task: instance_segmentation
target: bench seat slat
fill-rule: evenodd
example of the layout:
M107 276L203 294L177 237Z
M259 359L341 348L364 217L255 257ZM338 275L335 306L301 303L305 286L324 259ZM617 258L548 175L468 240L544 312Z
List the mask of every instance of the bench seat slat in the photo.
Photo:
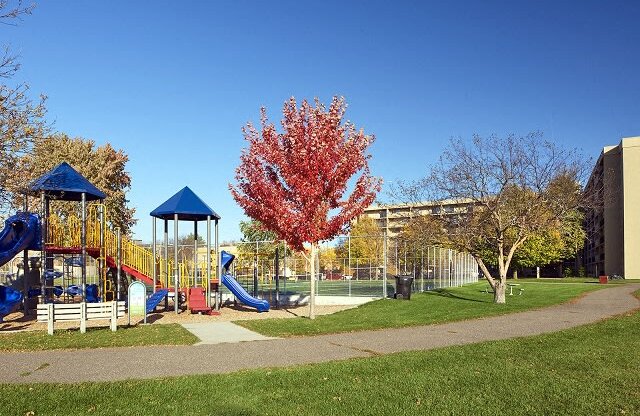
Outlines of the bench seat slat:
M80 306L80 304L65 304L62 303L58 304L54 304L54 309L61 310L68 309L72 309L79 308ZM44 304L42 305L37 305L40 307L42 306L46 311L47 305L48 304Z
M78 315L77 317L69 315L69 316L60 317L56 317L54 320L55 322L60 321L78 321L80 320L80 316Z

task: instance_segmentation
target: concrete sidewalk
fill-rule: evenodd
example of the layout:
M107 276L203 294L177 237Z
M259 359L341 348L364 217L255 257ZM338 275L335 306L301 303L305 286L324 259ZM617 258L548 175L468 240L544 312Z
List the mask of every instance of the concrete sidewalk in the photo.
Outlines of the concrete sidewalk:
M181 324L182 326L200 339L200 342L194 345L231 343L235 343L253 341L263 341L277 338L268 337L252 331L231 322L211 322L209 323L189 323Z
M274 339L236 343L203 344L195 346L169 346L50 351L22 353L5 353L0 356L0 383L13 383L106 381L153 378L194 374L226 373L247 369L289 366L387 354L401 351L422 350L554 332L594 322L640 308L640 301L631 294L640 288L640 284L626 284L588 293L576 301L542 309L506 315L438 325L283 339Z

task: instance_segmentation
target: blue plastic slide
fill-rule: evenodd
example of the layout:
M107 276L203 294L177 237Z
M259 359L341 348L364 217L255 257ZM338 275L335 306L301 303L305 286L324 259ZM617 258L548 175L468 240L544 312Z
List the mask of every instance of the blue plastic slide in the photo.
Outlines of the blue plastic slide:
M41 250L40 233L40 224L38 216L34 214L23 213L19 213L5 220L5 227L0 234L0 266L8 262L19 253L25 249L36 250Z
M256 308L260 312L265 312L269 310L270 306L268 301L262 299L258 299L251 296L235 279L232 275L228 274L222 274L222 283L244 304L251 307Z
M0 285L0 323L3 322L3 317L13 312L17 305L19 305L23 297L22 293L11 288L4 286Z
M231 274L223 273L221 282L243 303L248 306L256 308L260 312L268 311L270 307L268 301L255 298L250 295L236 280ZM222 266L225 271L229 271L231 265L235 258L234 255L223 250L221 253L221 260Z
M167 296L169 291L166 289L160 289L148 297L146 301L146 313L148 314L154 311L157 305Z

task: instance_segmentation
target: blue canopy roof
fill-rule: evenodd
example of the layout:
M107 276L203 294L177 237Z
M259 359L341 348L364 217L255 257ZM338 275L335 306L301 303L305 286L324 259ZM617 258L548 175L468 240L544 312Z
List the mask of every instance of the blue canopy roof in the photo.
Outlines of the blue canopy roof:
M44 191L47 196L56 199L71 201L80 201L82 193L86 193L86 201L106 199L106 195L85 178L66 162L63 162L50 171L33 181L29 189L34 192Z
M206 220L208 216L217 220L222 218L216 213L206 204L188 187L185 187L150 213L151 216L158 218L170 220L174 219L174 215L178 213L178 219L194 221Z

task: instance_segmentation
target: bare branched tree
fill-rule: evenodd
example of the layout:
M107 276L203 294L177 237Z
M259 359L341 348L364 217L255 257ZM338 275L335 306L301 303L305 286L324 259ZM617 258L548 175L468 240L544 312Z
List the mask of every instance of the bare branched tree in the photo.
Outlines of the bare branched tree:
M48 126L44 119L45 111L44 104L46 97L41 96L39 101L34 103L27 97L28 87L24 85L13 88L0 84L0 158L2 162L0 166L0 205L4 208L11 208L11 195L22 190L28 180L28 175L22 165L24 156L32 147L34 140L44 136L48 130Z
M20 21L24 15L30 15L35 7L34 3L27 5L21 0L14 2L7 0L0 0L0 24L5 25L16 25L16 21ZM19 70L20 66L18 56L12 52L9 45L3 45L0 55L0 78L10 78Z
M532 133L524 137L509 136L505 138L475 136L469 144L460 139L453 139L448 148L426 178L414 182L397 184L394 193L408 201L425 198L466 206L465 212L442 213L436 217L446 231L441 237L441 243L472 254L494 292L494 302L504 304L507 273L515 252L532 236L561 225L575 210L580 208L584 202L581 184L587 164L577 151L564 149L543 139L541 133ZM493 276L487 264L497 264L498 276Z
M41 95L37 101L33 101L29 96L29 85L22 83L13 86L2 82L0 86L0 161L0 212L5 212L18 208L13 205L16 201L15 194L22 192L28 181L28 173L23 165L23 157L32 149L34 141L45 136L49 131L49 127L44 118L46 112L45 105L46 97ZM34 4L28 5L21 1L0 0L0 23L4 25L14 25L25 15L31 14ZM13 54L9 46L4 44L0 53L0 79L11 79L19 68L19 61L17 55Z

